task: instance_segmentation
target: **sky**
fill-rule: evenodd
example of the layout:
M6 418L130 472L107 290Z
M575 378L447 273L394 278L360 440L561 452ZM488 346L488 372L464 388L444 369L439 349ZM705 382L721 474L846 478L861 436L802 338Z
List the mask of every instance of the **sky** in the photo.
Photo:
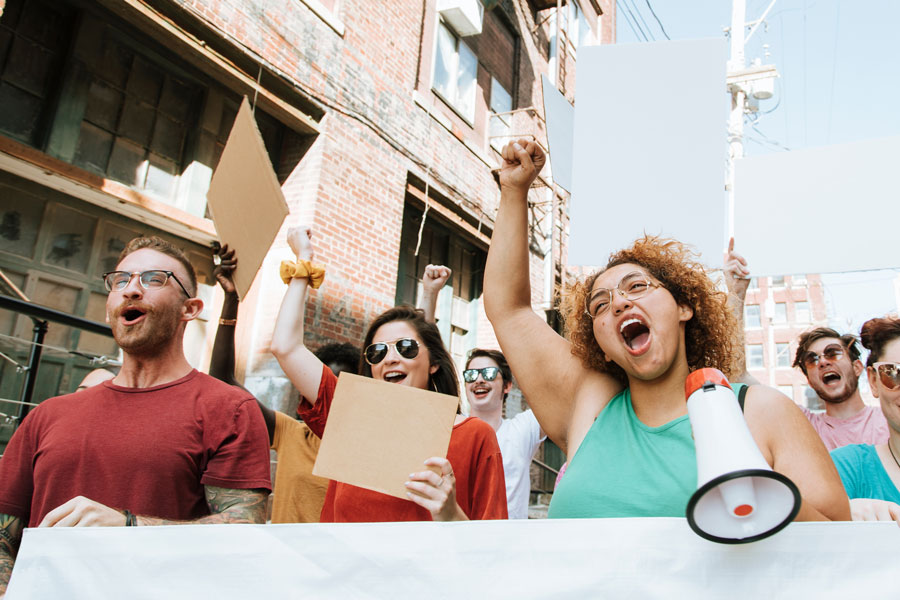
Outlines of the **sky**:
M777 0L765 20L745 46L746 64L759 57L763 64L775 64L779 73L773 98L762 102L756 119L745 121L745 155L751 156L900 135L900 45L896 40L896 27L900 20L900 0ZM724 29L730 26L732 3L726 0L617 0L617 44L666 40L659 23L672 40L725 36ZM842 331L857 331L864 320L900 310L893 283L900 273L899 269L823 275L830 324ZM772 0L746 0L746 23L760 18ZM857 232L857 237L839 241L857 251L865 251L865 232ZM845 207L832 207L838 216L840 210L864 210L859 201L850 199ZM822 251L842 251L831 240L822 239Z

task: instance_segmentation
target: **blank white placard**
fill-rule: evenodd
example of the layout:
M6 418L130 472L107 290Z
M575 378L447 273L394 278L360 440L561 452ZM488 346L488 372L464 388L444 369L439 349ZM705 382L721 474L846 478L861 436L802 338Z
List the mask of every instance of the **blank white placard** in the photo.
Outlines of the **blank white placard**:
M558 185L568 191L572 191L574 114L574 108L546 76L542 75L542 86L545 117L549 147L549 159L551 164L553 181Z
M840 272L899 267L900 263L895 220L900 204L896 173L900 159L900 136L786 152L742 159L736 162L735 183L735 231L736 249L747 258L754 275L771 275Z
M581 265L604 264L610 252L629 245L645 233L673 237L694 246L709 266L721 266L725 241L725 192L727 96L726 89L726 47L724 38L698 40L599 46L579 48L574 141L574 172L569 263Z

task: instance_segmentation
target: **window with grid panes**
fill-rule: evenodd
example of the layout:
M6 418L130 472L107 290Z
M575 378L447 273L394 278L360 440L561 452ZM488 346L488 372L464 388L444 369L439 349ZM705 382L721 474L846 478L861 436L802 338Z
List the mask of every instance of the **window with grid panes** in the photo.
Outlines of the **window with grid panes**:
M745 305L744 309L745 323L745 327L756 329L761 328L761 320L760 305L756 304Z
M746 347L746 358L747 368L764 368L764 361L763 346L760 344L748 344Z
M776 343L776 368L790 368L791 364L790 343Z
M498 80L492 77L491 82L490 122L489 131L490 146L499 152L510 139L512 115L508 113L513 110L512 97L503 87Z
M464 41L449 27L441 20L437 25L437 29L433 81L433 89L471 125L474 121L478 59Z

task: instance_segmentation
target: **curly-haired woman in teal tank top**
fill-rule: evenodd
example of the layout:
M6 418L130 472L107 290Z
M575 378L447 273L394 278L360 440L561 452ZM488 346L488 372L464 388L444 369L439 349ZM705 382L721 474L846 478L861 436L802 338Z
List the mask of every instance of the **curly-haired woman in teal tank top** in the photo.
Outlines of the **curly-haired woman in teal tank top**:
M545 433L566 452L569 465L551 504L550 517L683 516L687 500L696 487L696 461L684 393L686 376L695 369L713 366L732 378L742 371L739 332L725 294L717 290L704 269L685 246L673 240L643 237L630 248L612 254L607 266L570 289L562 305L569 340L558 335L532 310L529 271L528 190L546 160L539 146L523 138L504 147L500 174L501 200L485 272L485 308L506 358ZM755 384L746 394L745 417L756 443L773 469L793 479L804 498L797 520L849 520L849 504L836 470L817 435L793 401L771 388Z

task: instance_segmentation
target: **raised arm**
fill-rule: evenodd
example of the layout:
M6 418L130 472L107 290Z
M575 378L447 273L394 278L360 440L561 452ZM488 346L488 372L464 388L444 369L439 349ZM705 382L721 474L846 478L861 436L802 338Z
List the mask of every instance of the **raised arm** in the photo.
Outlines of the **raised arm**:
M307 289L309 285L309 278L294 278L290 280L277 318L270 348L286 375L304 398L311 402L315 402L321 380L323 364L304 344L304 323ZM289 228L288 235L288 242L298 261L311 261L313 257L311 241L311 229L307 226Z
M488 255L484 279L484 306L505 355L521 388L542 428L555 443L565 448L579 392L588 380L596 383L605 380L600 374L589 372L571 352L571 345L555 332L532 308L528 240L528 190L545 162L545 154L535 142L521 139L505 146L501 154L503 161L500 172L501 197L499 210ZM609 380L610 395L615 392L616 384ZM591 395L602 396L603 392L592 385L592 389L600 393ZM598 407L591 419L600 411Z
M741 340L739 346L739 350L742 357L741 363L743 367L743 372L733 380L751 385L761 383L747 371L743 339L743 333L745 324L744 317L744 310L745 300L750 281L750 273L746 259L734 251L734 237L729 239L729 245L723 268L723 276L728 292L728 306L732 311L738 323L738 329Z
M745 408L745 416L755 441L774 470L787 476L797 485L802 497L802 505L796 520L801 521L826 520L850 520L851 516L848 498L833 462L821 440L799 408L788 398L774 389L763 385L754 385L748 390Z
M0 514L0 599L4 596L10 579L15 560L21 541L24 525L22 519L13 515Z
M220 260L214 271L214 275L224 291L224 300L214 343L209 370L210 375L226 383L245 389L234 377L235 363L235 333L239 301L233 279L233 273L238 264L234 249L229 249L227 244L216 248L215 251ZM262 413L267 429L270 445L274 439L275 425L275 412L258 399L256 401Z
M420 302L420 306L425 314L425 320L430 323L436 323L436 307L440 291L451 276L452 272L448 267L440 265L427 265L423 275L423 292Z

